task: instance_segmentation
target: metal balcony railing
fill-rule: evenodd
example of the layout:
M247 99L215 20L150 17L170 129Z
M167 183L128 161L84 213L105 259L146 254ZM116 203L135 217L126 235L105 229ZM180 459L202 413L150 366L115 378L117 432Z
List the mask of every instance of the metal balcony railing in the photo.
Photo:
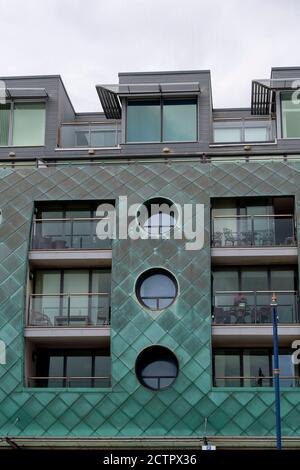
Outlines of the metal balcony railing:
M108 233L106 238L100 239L97 235L97 224L101 221L110 220L107 218L101 218L80 218L48 219L35 219L33 223L32 239L31 248L38 250L56 250L79 249L111 249L111 234Z
M258 376L218 376L214 377L214 386L219 387L273 387L273 376L256 375ZM300 386L300 376L280 376L279 378L282 387L296 387Z
M100 376L82 377L72 376L74 377L66 376L62 377L58 376L49 377L27 377L27 387L61 387L66 388L83 387L91 388L95 387L102 388L106 388L111 386L111 376Z
M34 294L30 295L27 322L27 326L34 327L92 327L108 327L110 324L110 293L77 293L75 294Z
M290 214L285 215L265 215L243 216L214 216L212 222L212 247L249 247L253 246L257 247L266 246L292 246L296 245L295 225L294 216Z
M216 291L213 300L213 322L216 324L253 324L272 323L272 311L270 306L272 298L273 291ZM284 324L290 324L299 322L298 313L298 299L297 292L293 291L276 291L278 307L277 305L278 322Z
M66 123L61 125L60 130L60 148L98 148L115 147L119 145L121 140L121 132L120 123L93 123Z

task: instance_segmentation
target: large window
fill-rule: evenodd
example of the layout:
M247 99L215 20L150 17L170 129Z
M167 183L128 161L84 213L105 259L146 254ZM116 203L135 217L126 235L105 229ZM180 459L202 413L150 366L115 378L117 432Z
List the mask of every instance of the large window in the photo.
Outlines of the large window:
M296 139L300 138L300 103L296 102L299 100L292 100L292 93L288 92L289 93L281 93L281 101L282 123L282 134L283 138L296 138Z
M127 104L127 142L166 142L197 141L197 98L183 98L171 99L167 99L129 100Z
M0 105L0 146L40 146L44 145L45 135L45 104L41 102L32 102L26 103L17 102Z
M36 376L29 378L29 386L42 387L110 387L110 356L108 350L65 349L37 349L34 355L35 360Z
M213 353L214 386L221 387L260 387L265 386L269 387L273 385L273 350L270 348L235 348L233 349L215 349ZM292 363L292 351L287 349L281 349L279 352L279 366L282 378L280 382L283 387L291 387L299 385L299 368Z

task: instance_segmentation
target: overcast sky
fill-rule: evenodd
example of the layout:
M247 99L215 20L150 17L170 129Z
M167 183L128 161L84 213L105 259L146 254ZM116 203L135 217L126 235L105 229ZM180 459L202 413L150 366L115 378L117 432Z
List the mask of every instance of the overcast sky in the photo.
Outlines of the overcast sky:
M118 83L117 72L167 70L210 69L212 74L213 99L214 107L250 106L250 84L252 78L269 78L271 66L300 65L300 0L24 0L0 0L0 23L1 45L0 76L42 74L61 74L76 111L96 111L101 109L95 90L95 84Z

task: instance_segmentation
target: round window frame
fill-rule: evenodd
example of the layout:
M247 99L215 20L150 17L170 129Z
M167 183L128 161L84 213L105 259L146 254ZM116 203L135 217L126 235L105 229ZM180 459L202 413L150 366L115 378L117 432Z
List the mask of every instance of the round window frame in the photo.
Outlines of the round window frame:
M152 312L160 312L170 307L174 304L178 297L179 293L179 284L174 274L170 271L163 267L154 267L140 273L136 280L135 287L135 295L139 303L143 308L148 310ZM140 294L141 287L144 281L148 278L156 274L162 274L169 278L173 283L175 287L175 295L171 303L167 306L160 308L153 308L149 307L146 303L144 303L143 299Z
M159 344L153 344L146 347L140 351L136 358L135 363L135 374L138 381L143 387L154 392L159 392L167 390L173 386L178 377L179 373L179 361L177 355L171 349L166 346ZM173 381L169 384L163 387L159 388L155 388L151 387L144 382L142 377L140 373L141 367L137 361L140 361L142 356L152 349L164 350L174 359L174 363L176 366L176 376L174 376Z
M169 238L169 234L170 234L180 227L180 218L179 216L180 212L177 207L177 204L168 198L163 196L155 196L157 197L152 197L143 202L139 207L136 213L136 222L140 228L141 232L145 234L145 238L154 239L160 239ZM176 212L174 215L174 225L170 228L164 232L160 234L151 234L144 226L139 223L139 219L138 214L142 205L147 209L151 204L165 204L169 205L169 207L173 206L176 208ZM151 217L158 214L152 214L147 220Z

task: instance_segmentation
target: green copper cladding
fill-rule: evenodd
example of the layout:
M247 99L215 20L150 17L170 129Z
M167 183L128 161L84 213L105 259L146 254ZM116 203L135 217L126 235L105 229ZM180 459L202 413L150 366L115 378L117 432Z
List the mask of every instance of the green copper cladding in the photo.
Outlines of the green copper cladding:
M297 215L300 221L299 201L300 195L300 164L268 161L251 163L202 164L198 162L143 163L90 166L66 166L57 168L0 170L0 206L3 212L3 222L0 228L0 339L7 343L7 365L0 365L0 436L96 436L202 436L204 419L208 418L207 435L261 436L275 434L274 389L213 389L211 373L210 226L209 215L210 197L223 196L295 195ZM26 288L25 284L31 221L35 201L118 199L119 195L128 196L129 203L140 203L152 197L161 196L180 204L193 202L205 204L205 245L201 251L185 251L184 240L117 240L113 242L112 290L112 388L107 390L88 389L25 389L24 384L24 348L23 335ZM177 356L180 368L179 374L172 388L159 392L148 390L139 384L134 372L135 359L142 349L154 343L169 347ZM179 298L166 310L158 314L144 310L135 298L134 287L137 276L147 268L163 266L175 275L179 284ZM282 434L286 436L300 435L300 389L281 391Z

